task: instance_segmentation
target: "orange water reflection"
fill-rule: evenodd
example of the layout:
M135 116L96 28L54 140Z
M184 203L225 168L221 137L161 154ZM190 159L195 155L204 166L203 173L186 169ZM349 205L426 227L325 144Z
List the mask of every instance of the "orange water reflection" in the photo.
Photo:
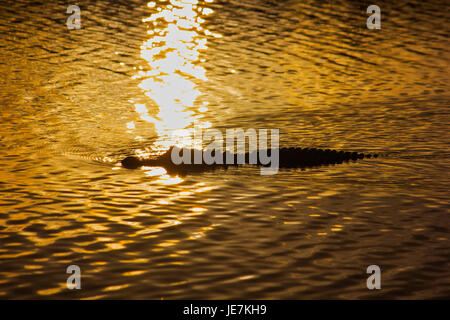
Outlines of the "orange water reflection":
M140 103L135 105L135 109L142 120L154 124L158 136L152 151L163 151L174 145L190 145L192 141L194 122L201 128L207 128L211 126L209 122L202 120L204 112L208 110L207 104L196 105L197 98L202 94L197 85L203 81L207 81L206 70L201 64L200 54L207 49L207 40L205 35L212 35L202 26L205 16L213 13L211 9L201 7L196 0L185 0L181 1L171 0L158 5L154 2L148 3L148 7L152 8L153 12L149 17L142 20L148 28L148 33L151 37L141 45L141 57L149 64L134 77L141 80L139 86L148 98L157 105L159 112L155 115L150 115L148 105ZM140 151L140 156L148 156L148 151Z

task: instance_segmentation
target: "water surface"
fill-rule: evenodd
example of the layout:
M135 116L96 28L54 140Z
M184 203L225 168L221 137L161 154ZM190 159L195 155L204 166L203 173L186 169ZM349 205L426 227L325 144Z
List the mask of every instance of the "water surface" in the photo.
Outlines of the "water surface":
M80 1L82 29L67 30L66 1L5 1L0 4L0 149L0 298L101 298L190 299L450 298L449 203L448 199L449 181L449 7L439 1L396 1L396 5L382 2L382 30L368 30L365 26L367 5L354 1L271 1L265 0L206 1ZM339 149L362 152L378 152L389 156L339 165L303 170L282 170L275 176L260 176L258 169L249 167L200 173L182 177L169 175L161 167L130 171L114 165L126 155L153 156L190 133L195 123L205 128L280 129L280 145ZM66 289L66 267L75 263L82 269L82 290ZM382 290L368 291L366 266L379 265L382 271Z

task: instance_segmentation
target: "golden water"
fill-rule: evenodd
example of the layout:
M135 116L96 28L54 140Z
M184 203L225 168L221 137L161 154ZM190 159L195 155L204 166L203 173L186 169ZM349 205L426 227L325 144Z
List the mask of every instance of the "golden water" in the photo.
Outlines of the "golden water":
M440 2L401 1L382 5L382 30L366 30L366 8L353 1L273 1L255 0L215 1L178 0L149 2L135 1L80 1L82 29L69 31L66 26L66 3L8 1L0 3L0 298L225 298L413 298L450 297L449 204L449 49L448 7ZM160 167L129 171L114 165L126 155L151 156L190 137L195 122L203 128L280 129L280 146L318 147L389 154L379 159L306 170L282 170L275 176L260 176L258 169L248 167L173 177ZM369 291L366 287L366 267L375 263L382 269L382 291ZM82 290L68 290L66 268L73 263L81 267Z

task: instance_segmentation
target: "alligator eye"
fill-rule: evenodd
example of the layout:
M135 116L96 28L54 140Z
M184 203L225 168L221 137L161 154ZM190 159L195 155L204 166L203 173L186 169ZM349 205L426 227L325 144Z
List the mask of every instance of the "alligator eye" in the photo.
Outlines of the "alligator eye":
M135 169L139 167L140 165L140 161L138 158L129 156L125 158L121 161L122 167L129 169Z

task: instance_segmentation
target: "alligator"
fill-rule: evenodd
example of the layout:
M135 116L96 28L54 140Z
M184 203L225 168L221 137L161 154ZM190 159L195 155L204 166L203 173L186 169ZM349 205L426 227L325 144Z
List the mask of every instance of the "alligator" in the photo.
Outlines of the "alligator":
M187 148L181 149L176 147L172 147L163 154L154 159L143 159L133 156L128 156L121 161L122 167L129 169L136 169L143 166L156 166L163 167L169 172L175 172L184 174L196 171L203 171L208 169L223 168L245 164L251 164L261 166L268 166L267 161L261 158L260 154L271 155L275 152L278 152L278 168L307 168L335 164L363 159L377 158L379 154L367 154L355 152L348 152L326 149L292 147L286 148L268 149L261 153L261 150L249 152L242 154L228 152L228 151L218 154L219 158L228 160L223 164L207 164L204 159L205 151ZM193 159L192 155L196 152L201 154L201 162L189 164L185 163L175 164L171 156L173 151L178 152L182 150L183 157L187 151L189 158ZM212 156L216 156L212 150ZM173 149L178 148L178 150Z

